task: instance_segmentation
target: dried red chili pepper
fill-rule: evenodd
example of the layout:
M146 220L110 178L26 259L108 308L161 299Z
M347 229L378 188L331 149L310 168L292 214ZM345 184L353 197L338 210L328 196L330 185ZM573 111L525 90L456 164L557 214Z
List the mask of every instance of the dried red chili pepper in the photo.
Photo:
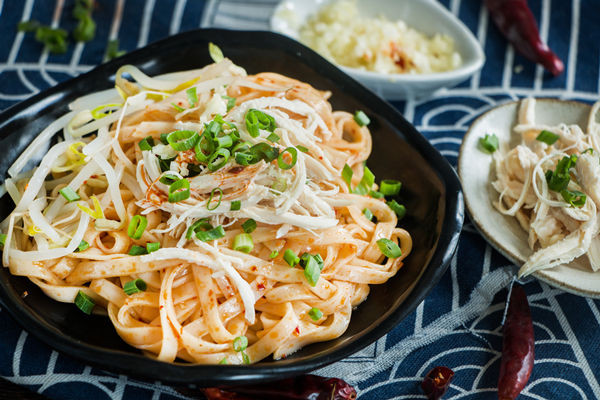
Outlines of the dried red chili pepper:
M437 366L427 373L421 384L421 387L429 400L439 400L446 393L455 373L449 368L442 366Z
M301 375L301 376L268 383L269 384L257 384L236 386L224 388L214 388L202 389L208 400L354 400L358 397L354 388L342 379L334 378L327 378L314 375Z
M486 0L485 3L492 19L503 34L524 57L543 66L555 76L563 72L564 68L564 64L558 57L540 38L537 24L526 0Z
M515 284L512 289L509 301L509 305L503 329L503 347L498 386L498 396L500 400L512 400L516 398L529 380L534 364L534 333L530 310L526 295L521 285Z

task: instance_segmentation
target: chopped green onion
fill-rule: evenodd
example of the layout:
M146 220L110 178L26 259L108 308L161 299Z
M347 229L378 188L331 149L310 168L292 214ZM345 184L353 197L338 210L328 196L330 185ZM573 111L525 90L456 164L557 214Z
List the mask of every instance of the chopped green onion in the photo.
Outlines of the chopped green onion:
M135 245L133 245L130 249L128 253L129 255L134 256L143 255L147 254L147 249L141 246Z
M168 201L172 203L179 202L188 199L190 196L190 182L186 179L181 179L176 181L169 186Z
M380 238L382 239L377 240L377 244L380 250L386 257L391 258L396 258L401 256L402 254L400 247L394 242L390 240L385 238Z
M214 143L210 136L208 132L204 132L199 138L194 148L197 161L204 163L207 163L210 157L214 150Z
M95 303L93 299L82 291L80 290L77 294L74 301L75 305L83 312L89 315L94 307Z
M297 152L296 148L292 147L288 147L279 154L278 159L278 165L281 169L286 170L293 168L297 162ZM286 152L290 154L292 158L291 162L288 164L284 159L284 155Z
M226 136L221 136L216 138L215 141L216 147L217 149L222 148L228 148L232 146L234 140L231 135L224 135Z
M316 321L320 320L323 316L323 314L321 310L315 307L313 307L308 311L308 315L315 321Z
M234 107L236 102L236 98L235 97L225 96L225 95L221 97L226 100L227 100L227 112L228 112Z
M273 133L271 133L266 139L271 142L273 142L275 143L279 141L280 139L280 138L277 134Z
M87 0L76 0L72 15L79 21L72 33L74 38L78 41L85 42L92 40L94 38L96 29L96 24L91 17L95 2Z
M151 253L160 249L160 247L161 247L159 242L150 242L152 243L147 243L146 247L147 253Z
M134 280L128 281L123 287L123 291L128 295L132 295L132 294L141 292L146 291L147 287L147 286L146 282L142 279L136 279Z
M49 26L45 26L36 21L32 20L33 21L25 21L18 24L18 29L21 31L35 31L35 40L43 44L51 53L65 53L68 48L68 39L67 41L68 34L66 30L58 28L53 28Z
M273 259L277 257L279 253L277 250L274 250L270 253L269 258L272 259Z
M247 349L248 345L248 340L246 336L237 336L233 341L233 347L234 351L239 352L241 352Z
M217 364L222 365L226 365L228 364L227 357L225 357Z
M191 108L195 107L196 103L197 105L198 99L197 94L196 87L191 87L186 90L187 97Z
M180 113L185 111L185 109L174 103L171 103L171 104L176 111L180 112Z
M400 191L402 185L400 181L394 180L382 180L379 191L385 196L393 196L397 195Z
M369 125L370 121L368 117L363 111L359 110L355 112L354 117L355 122L361 127Z
M148 223L147 218L144 216L139 215L135 215L131 220L128 227L128 236L133 239L138 240L142 237Z
M560 193L564 200L572 206L575 207L580 208L584 206L586 201L587 197L583 192L577 191L562 190Z
M109 41L106 48L105 57L107 60L111 60L115 58L119 57L127 53L123 50L119 50L119 40L115 38Z
M292 267L296 265L300 262L300 258L290 249L287 249L284 253L283 259Z
M406 210L405 206L398 203L394 200L392 200L387 202L387 204L396 214L399 220L401 220L406 214Z
M160 136L160 141L165 145L169 144L167 139L168 135L167 133L161 133Z
M159 182L169 186L173 183L180 179L176 176L168 173L163 175L159 178Z
M540 141L545 143L549 145L553 145L560 137L559 135L555 134L552 132L546 130L542 130L538 135L536 138L537 141Z
M255 109L251 109L246 112L245 119L246 127L250 136L255 137L259 136L261 130L266 130L270 132L274 131L276 127L275 121L273 117L261 111Z
M191 225L188 229L186 233L186 238L189 239L191 238L193 234L197 234L198 232L203 231L209 230L213 228L211 224L209 223L207 218L203 218L203 219L198 220Z
M253 248L253 243L252 236L248 233L240 233L234 237L233 245L232 249L240 252L249 253Z
M228 149L224 148L219 148L214 152L208 160L207 167L211 172L215 172L224 166L228 161L230 157L230 153Z
M90 247L89 243L84 240L82 240L79 245L75 251L76 252L80 252L85 250L89 248Z
M574 155L563 157L557 164L555 171L550 170L546 171L545 175L549 188L554 191L559 192L567 189L569 183L571 178L570 173L570 169L575 167L578 157Z
M214 240L219 239L225 236L225 232L223 227L224 226L221 225L217 226L217 227L207 231L202 231L196 232L196 237L200 240L205 242Z
M241 209L241 201L237 200L231 202L230 211L236 211Z
M364 185L369 191L372 186L373 186L375 180L375 176L370 169L366 166L365 165L363 172L363 176L361 180L360 184Z
M370 190L368 194L373 198L378 199L380 199L384 197L383 193L379 192L380 191L376 191Z
M253 219L247 219L242 225L242 229L243 229L245 233L251 233L256 229L257 225L256 221Z
M246 352L242 351L241 353L243 361L244 364L248 365L250 364L250 360L249 357Z
M585 150L581 153L582 155L588 153L588 151L591 155L592 154L594 153L594 149L590 147L591 148L589 148Z
M2 233L0 233L0 248L3 248L5 244L7 237L7 235ZM78 249L74 250L77 251L77 250Z
M212 121L205 125L205 131L207 131L214 139L222 130L222 124L221 124L215 120Z
M206 207L209 211L216 210L214 209L218 208L221 203L223 195L223 190L219 187L217 187L212 190L208 199ZM211 203L213 199L214 195L217 190L219 193L219 198L217 204L213 207L211 207Z
M147 137L143 139L138 143L139 147L142 151L150 151L154 145L154 141L152 137L151 136L147 136Z
M196 145L200 138L197 132L188 130L180 130L178 131L174 131L168 134L167 139L168 143L174 150L179 151L185 151L191 149Z
M494 134L491 135L487 134L484 137L479 139L479 144L482 149L486 152L491 154L497 150L499 146L499 142L498 137Z
M81 198L71 187L67 186L66 185L63 189L59 190L59 193L69 202L80 200Z
M342 171L342 177L348 186L350 192L352 192L351 182L352 180L353 175L353 171L349 165L345 164Z
M209 44L209 54L212 59L215 63L217 63L221 62L224 58L224 56L221 50L218 46L211 42Z
M320 276L321 269L316 259L312 256L307 258L306 263L304 267L304 273L305 277L310 285L314 287L317 283Z
M366 208L362 210L362 212L366 218L371 222L374 216L370 209Z
M304 153L308 153L309 151L309 149L301 145L297 145L296 148L300 151Z

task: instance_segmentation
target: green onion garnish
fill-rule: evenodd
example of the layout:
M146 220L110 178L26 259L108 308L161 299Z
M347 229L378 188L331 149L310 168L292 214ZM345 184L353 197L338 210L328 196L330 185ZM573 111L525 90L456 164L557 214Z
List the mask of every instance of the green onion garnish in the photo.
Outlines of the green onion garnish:
M233 139L231 135L224 135L226 136L221 136L216 138L215 141L216 147L217 149L224 148L228 148L232 146L234 140Z
M209 54L212 59L215 63L217 63L221 62L224 58L224 56L221 50L218 46L211 42L209 44Z
M234 107L236 102L236 98L234 97L226 96L222 96L223 99L227 100L227 112L228 112Z
M129 255L134 256L144 255L147 254L147 249L141 246L135 245L133 245L130 249L128 253Z
M275 143L279 141L280 139L280 138L277 134L273 133L271 133L266 139L271 142L273 142Z
M150 151L154 145L154 141L152 137L151 136L147 136L147 137L143 139L138 143L139 147L142 151Z
M398 203L394 200L392 200L387 202L387 204L396 214L398 218L398 220L401 220L406 214L406 210L405 206Z
M38 21L33 20L29 21L23 21L18 24L18 30L28 32L35 31L35 40L45 45L48 50L53 53L65 53L68 48L68 34L67 30L41 25Z
M84 240L82 240L77 248L76 250L75 248L75 252L80 252L85 250L89 248L90 247L89 243Z
M218 170L224 166L228 161L230 157L230 153L228 149L224 148L219 148L214 152L208 160L207 166L210 171L214 172Z
M374 216L370 209L366 208L362 210L362 212L366 218L371 222Z
M115 58L119 57L127 53L123 50L119 50L119 40L115 38L109 41L106 48L105 56L107 60L111 60Z
M224 226L221 225L217 226L217 227L207 231L200 231L196 232L196 237L200 240L205 242L219 239L225 236L225 232L223 227Z
M370 190L372 191L369 191L368 195L372 197L372 198L379 199L383 198L384 196L381 192L377 191Z
M248 233L240 233L234 237L233 245L232 249L240 252L249 253L253 248L253 243L252 236Z
M167 133L161 133L160 136L160 141L165 145L169 144L167 139L168 135Z
M377 240L377 244L380 250L386 257L391 258L396 258L401 256L402 254L400 247L394 242L390 240L385 238L380 238L382 239Z
M241 209L241 201L237 200L231 202L230 211L236 211Z
M492 153L497 150L499 146L499 142L498 137L494 134L491 135L487 134L484 137L479 139L479 144L482 149L486 152L491 154Z
M309 149L301 145L297 145L296 148L300 151L304 153L308 153L309 151Z
M186 233L186 239L190 239L194 233L194 235L201 231L205 231L209 230L213 228L211 224L209 223L207 218L203 218L203 219L198 220L191 225L188 229Z
M244 364L248 365L250 364L250 360L248 355L247 354L247 353L242 351L241 353L243 361Z
M400 191L402 185L400 181L394 180L382 180L379 191L385 196L393 196L397 195Z
M558 161L555 171L549 170L545 173L546 180L550 189L557 192L560 192L567 189L569 183L571 178L570 173L570 169L575 167L578 157L574 155L564 157Z
M273 259L277 257L279 253L277 250L274 250L270 253L269 258L272 259Z
M79 0L75 2L75 6L72 13L73 17L79 21L72 33L74 38L78 41L88 42L94 38L96 29L96 24L91 16L94 8L94 2L87 0Z
M297 152L296 148L292 147L288 147L279 154L278 159L278 166L282 169L286 170L290 169L296 165L297 161ZM288 164L284 159L284 155L286 152L290 154L292 158L291 162Z
M251 233L256 229L257 225L256 221L253 219L247 219L242 225L242 229L243 229L245 233Z
M185 110L185 109L174 103L171 103L171 104L176 111L180 112L184 112Z
M588 153L588 151L591 155L592 154L594 153L594 149L590 147L591 148L588 148L581 153L582 155Z
M353 171L349 165L345 164L342 171L342 177L348 186L350 192L352 192L351 182L352 180L353 175Z
M304 274L308 282L311 286L315 287L320 276L321 269L317 260L312 256L307 258L304 268Z
M540 141L545 143L549 145L553 145L560 137L560 136L551 132L546 130L542 130L538 135L536 138L537 141Z
M147 286L146 282L142 279L136 279L128 282L123 286L123 290L127 295L131 295L135 293L146 291L147 287Z
M172 203L179 202L188 199L190 196L190 184L188 180L184 179L180 179L172 183L169 187L168 197L168 201Z
M77 294L74 301L75 305L83 312L89 315L94 307L95 303L93 299L82 291L80 290Z
M150 242L152 243L147 243L146 246L147 253L151 253L160 249L160 243L158 242Z
M218 208L221 203L223 195L223 190L219 187L212 189L209 198L207 202L206 207L209 211L216 210L214 209ZM217 190L219 193L219 198L217 204L213 207L211 207L211 203L213 199L214 195Z
M246 336L237 336L233 341L233 347L234 351L239 352L241 352L247 349L248 345L248 340Z
M315 321L317 321L322 318L323 314L321 310L315 307L313 307L308 311L308 315Z
M560 192L564 200L572 206L575 207L580 208L585 205L586 200L587 196L583 193L579 191L570 191L565 189Z
M227 357L225 357L217 364L222 365L226 365L228 364Z
M259 136L261 130L265 130L271 132L275 130L276 126L275 121L273 117L261 111L255 109L251 109L246 112L245 121L247 130L251 137L255 137Z
M284 253L283 259L292 267L296 265L300 262L300 258L290 249L287 249Z
M173 183L180 179L176 176L171 174L166 173L168 174L165 174L159 178L159 182L169 186Z
M7 235L2 233L0 233L0 248L3 248L5 244L7 237ZM77 251L76 249L75 251Z
M67 186L66 185L63 189L59 190L59 193L69 202L80 200L81 198L71 187Z
M190 105L190 108L194 108L198 101L196 87L191 87L186 90L187 97Z
M167 135L167 140L169 144L174 150L179 151L185 151L193 148L199 140L199 136L197 132L188 130L180 130L178 131L173 131Z
M138 240L142 237L148 223L147 218L141 215L135 215L130 221L128 228L128 236L133 239Z
M370 121L368 117L363 111L359 110L357 111L356 111L354 115L354 119L358 125L362 127L365 126L369 125Z

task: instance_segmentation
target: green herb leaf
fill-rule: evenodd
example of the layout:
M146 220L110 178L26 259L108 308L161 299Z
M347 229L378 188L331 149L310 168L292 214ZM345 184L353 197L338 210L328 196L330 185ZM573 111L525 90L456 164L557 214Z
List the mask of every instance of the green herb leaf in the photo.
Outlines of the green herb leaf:
M546 130L542 130L538 135L536 138L537 141L543 142L549 145L553 145L560 137L560 136L551 132Z
M494 134L491 135L487 134L484 137L479 139L479 144L481 148L484 151L491 154L497 150L499 146L499 142L498 137Z

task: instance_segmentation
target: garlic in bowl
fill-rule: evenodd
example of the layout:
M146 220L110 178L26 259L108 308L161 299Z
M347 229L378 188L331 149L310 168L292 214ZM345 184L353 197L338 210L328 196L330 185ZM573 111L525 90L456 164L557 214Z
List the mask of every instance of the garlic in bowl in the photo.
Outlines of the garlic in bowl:
M334 0L285 0L279 4L271 20L271 29L297 39L315 50L355 78L383 97L394 100L428 97L441 88L453 86L465 80L482 67L484 60L484 55L477 41L466 27L440 4L432 0L408 0L402 1L384 0L362 1Z

